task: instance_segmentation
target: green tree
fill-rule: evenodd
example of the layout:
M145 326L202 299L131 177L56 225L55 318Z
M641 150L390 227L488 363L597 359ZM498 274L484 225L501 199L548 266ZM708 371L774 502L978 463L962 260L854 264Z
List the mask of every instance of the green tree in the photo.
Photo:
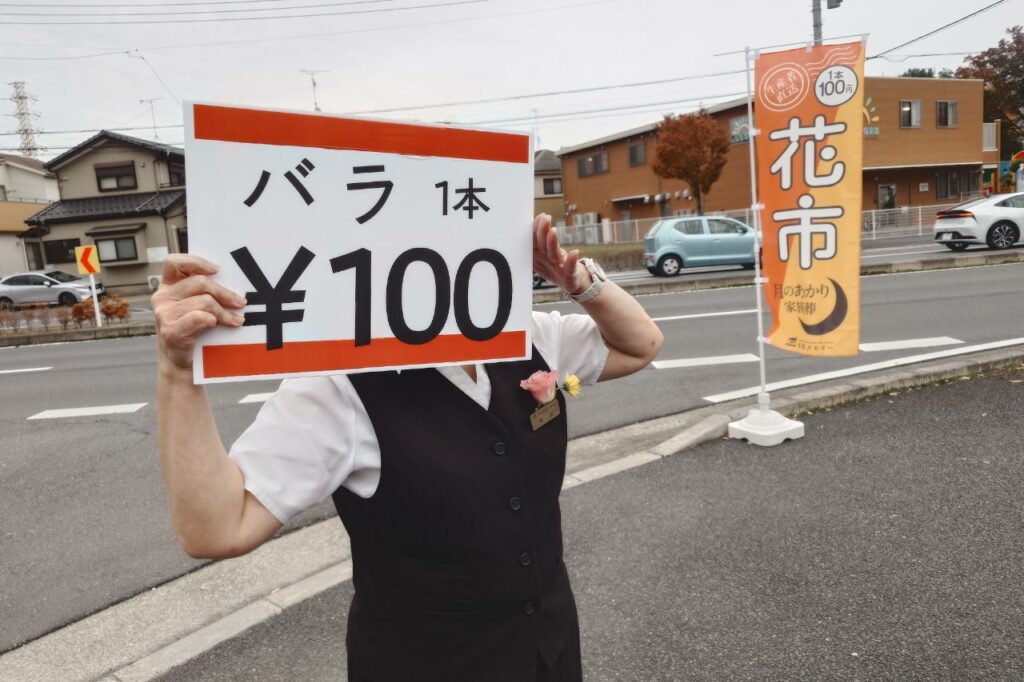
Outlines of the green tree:
M909 68L900 75L900 77L930 78L935 77L934 69L930 68Z
M703 198L720 176L726 162L726 154L730 145L729 137L724 127L709 116L706 110L702 109L696 113L682 116L666 115L658 127L657 136L656 158L653 164L653 170L659 177L683 180L688 184L696 201L697 214L703 215Z
M978 78L985 80L984 101L984 113L986 120L1002 119L1002 134L1001 145L1004 158L1008 158L1024 147L1024 28L1018 25L1007 29L1009 39L1001 39L996 46L965 59L965 65L957 69L956 76L960 78Z

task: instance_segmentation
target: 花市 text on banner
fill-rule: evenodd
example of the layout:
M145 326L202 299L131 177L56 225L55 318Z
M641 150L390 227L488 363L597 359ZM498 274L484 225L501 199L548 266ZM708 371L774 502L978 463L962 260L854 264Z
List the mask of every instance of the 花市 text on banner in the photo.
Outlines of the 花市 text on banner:
M190 251L219 265L218 281L248 298L243 328L216 328L201 336L194 352L194 378L197 383L292 377L528 358L531 346L533 169L532 137L520 133L355 119L325 115L187 103L185 109Z
M857 354L860 334L860 227L862 200L863 84L864 45L861 41L759 54L755 66L755 99L757 171L763 238L764 292L773 320L767 337L775 347L808 355L829 356Z

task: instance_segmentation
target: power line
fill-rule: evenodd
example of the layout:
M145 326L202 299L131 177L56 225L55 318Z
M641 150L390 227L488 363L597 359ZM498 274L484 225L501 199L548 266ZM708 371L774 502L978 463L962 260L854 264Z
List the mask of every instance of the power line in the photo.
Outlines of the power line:
M881 57L929 37L992 9L997 6L1005 3L1008 0L997 0L997 1L979 9L954 21L919 36L882 52L867 58L868 60Z
M63 61L85 59L115 55L125 55L130 53L124 49L119 51L115 51L92 54L88 55L66 56L30 57L24 57L6 56L0 55L0 60L29 61Z
M139 59L146 65L164 88L180 106L181 101L169 87L154 67L142 53L136 50L134 54L128 54L129 57Z
M0 25L34 25L49 26L68 25L83 26L152 25L191 23L207 23L276 20L311 18L400 12L412 10L429 9L491 2L495 0L456 0L454 1L395 8L382 8L362 10L333 12L325 12L296 15L289 15L233 17L206 19L131 20L125 21L52 21L48 22L40 21L0 21Z
M259 12L277 12L341 6L394 2L397 0L350 0L345 2L333 2L282 7L243 8L239 9L214 9L175 11L143 12L52 12L48 13L34 12L10 12L0 11L0 15L19 17L28 17L32 16L45 17L125 17L134 16L151 17L174 16L178 15L231 14ZM77 6L81 8L87 6Z
M526 94L512 96L431 104L349 112L353 115L390 113L455 106L461 106L519 100L560 95L578 94L612 89L640 87L730 75L743 74L745 70L726 71L641 82L620 84Z
M101 129L76 129L72 130L36 131L36 135L78 134L97 134ZM143 130L152 130L154 126L145 126L128 127L110 128L101 128L108 132L123 132ZM157 129L184 128L183 124L168 124L155 126ZM7 136L19 134L17 131L9 131L5 132L0 132L0 136ZM137 118L150 112L144 111L134 118Z
M93 7L101 8L144 7L181 6L197 6L247 4L289 2L294 0L210 0L207 1L171 2L151 3L127 3L123 4L97 3L87 5L63 3L12 3L0 2L0 7L39 7L70 8Z

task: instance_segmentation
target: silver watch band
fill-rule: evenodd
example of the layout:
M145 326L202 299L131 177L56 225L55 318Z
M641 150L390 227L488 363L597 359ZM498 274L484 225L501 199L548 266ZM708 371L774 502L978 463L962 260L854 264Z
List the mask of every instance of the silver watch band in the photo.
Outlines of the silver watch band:
M568 298L577 303L584 303L591 300L601 293L607 280L607 276L596 262L589 258L585 258L580 261L586 268L590 274L592 279L592 285L578 295L568 294Z

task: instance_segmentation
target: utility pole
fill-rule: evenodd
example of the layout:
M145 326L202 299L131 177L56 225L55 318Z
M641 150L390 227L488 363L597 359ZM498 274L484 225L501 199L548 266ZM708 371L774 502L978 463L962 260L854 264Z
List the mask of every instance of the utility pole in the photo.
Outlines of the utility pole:
M154 97L156 98L141 99L139 100L140 104L148 104L151 112L154 140L159 140L156 124L154 102L163 99L160 97Z
M814 45L821 45L823 41L822 28L821 0L812 0L812 13L814 40ZM843 0L827 0L826 8L831 9L837 8L842 4Z
M24 81L11 82L14 93L10 100L16 104L16 112L13 116L18 119L18 131L21 143L19 149L21 154L28 157L35 157L42 149L36 143L35 135L38 131L33 127L33 119L38 115L31 112L30 102L35 101L35 97L26 93Z
M315 77L316 74L329 72L325 70L316 70L300 69L300 73L309 75L311 80L313 90L314 102L314 110L320 113L321 109L318 102L317 91L317 83Z

